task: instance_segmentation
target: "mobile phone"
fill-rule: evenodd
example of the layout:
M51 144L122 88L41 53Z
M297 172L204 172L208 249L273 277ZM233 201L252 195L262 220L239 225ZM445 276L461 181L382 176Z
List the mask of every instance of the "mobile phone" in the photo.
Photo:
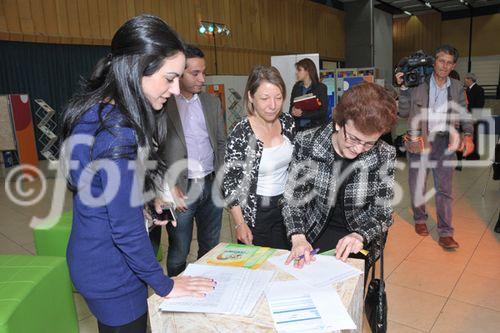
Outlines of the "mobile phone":
M150 214L152 218L161 221L174 221L176 220L173 209L171 206L165 207L163 207L162 213L158 214L156 211L153 203L152 202L149 206Z

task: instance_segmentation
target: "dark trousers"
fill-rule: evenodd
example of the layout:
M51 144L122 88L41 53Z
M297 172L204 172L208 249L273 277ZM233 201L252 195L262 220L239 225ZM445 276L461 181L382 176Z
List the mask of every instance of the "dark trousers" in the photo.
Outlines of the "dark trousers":
M149 236L153 249L155 256L158 254L159 246L160 248L161 238L161 234L162 228L159 226L157 226L155 227L149 231Z
M102 323L98 321L98 327L99 333L146 333L147 327L147 322L148 314L147 312L137 319L127 324L119 326L109 326Z
M283 195L273 197L257 196L257 213L254 227L249 226L253 236L253 245L289 250L291 247L286 235L286 231L282 214L282 205Z

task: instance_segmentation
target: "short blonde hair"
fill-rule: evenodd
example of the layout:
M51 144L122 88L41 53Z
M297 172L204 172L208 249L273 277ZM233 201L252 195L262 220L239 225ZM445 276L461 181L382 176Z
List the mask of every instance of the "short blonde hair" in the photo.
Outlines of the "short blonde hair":
M283 99L286 97L286 87L284 82L279 72L275 67L271 66L261 65L257 65L251 70L246 86L244 96L244 103L245 109L249 115L253 115L255 112L253 106L248 97L249 93L253 97L255 93L260 86L264 82L268 82L278 87L282 93Z

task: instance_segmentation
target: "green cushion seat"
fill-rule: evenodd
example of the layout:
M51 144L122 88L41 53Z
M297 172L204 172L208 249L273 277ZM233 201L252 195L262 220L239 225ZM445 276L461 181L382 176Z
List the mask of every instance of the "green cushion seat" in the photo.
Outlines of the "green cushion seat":
M65 333L78 332L78 321L72 293L68 269L64 258L56 257L12 255L0 255L0 333L21 333L25 332L54 333Z
M55 223L50 223L50 227L47 228L44 223L41 227L34 228L34 234L35 246L37 255L52 256L66 257L66 251L71 231L73 215L71 210L63 213L57 218ZM157 259L160 263L163 258L163 249L160 244L157 254Z
M57 222L53 224L48 228L43 225L34 229L33 233L34 233L35 246L37 255L50 256L66 257L66 251L71 231L73 215L71 210L63 213L61 216L57 218Z

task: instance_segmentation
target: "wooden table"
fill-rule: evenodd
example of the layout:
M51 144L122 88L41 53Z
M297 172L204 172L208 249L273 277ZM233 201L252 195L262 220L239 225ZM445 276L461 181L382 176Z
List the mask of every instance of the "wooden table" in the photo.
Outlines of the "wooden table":
M266 300L264 296L259 300L253 312L251 317L247 317L230 315L195 313L183 313L163 312L159 311L159 305L163 299L155 294L148 298L148 307L152 333L180 332L207 333L223 332L234 333L275 332L273 320ZM363 274L334 285L343 303L346 307L350 315L358 328L357 330L347 330L341 332L362 332L363 298L363 285L364 279ZM261 268L264 269L273 269L278 271L274 279L277 280L291 280L295 278L284 272L278 270L275 266L266 261ZM208 258L227 244L221 242L218 246L197 261L196 263L206 264ZM364 261L357 259L347 259L349 264L364 272ZM281 250L277 250L274 255L281 255L287 251Z

